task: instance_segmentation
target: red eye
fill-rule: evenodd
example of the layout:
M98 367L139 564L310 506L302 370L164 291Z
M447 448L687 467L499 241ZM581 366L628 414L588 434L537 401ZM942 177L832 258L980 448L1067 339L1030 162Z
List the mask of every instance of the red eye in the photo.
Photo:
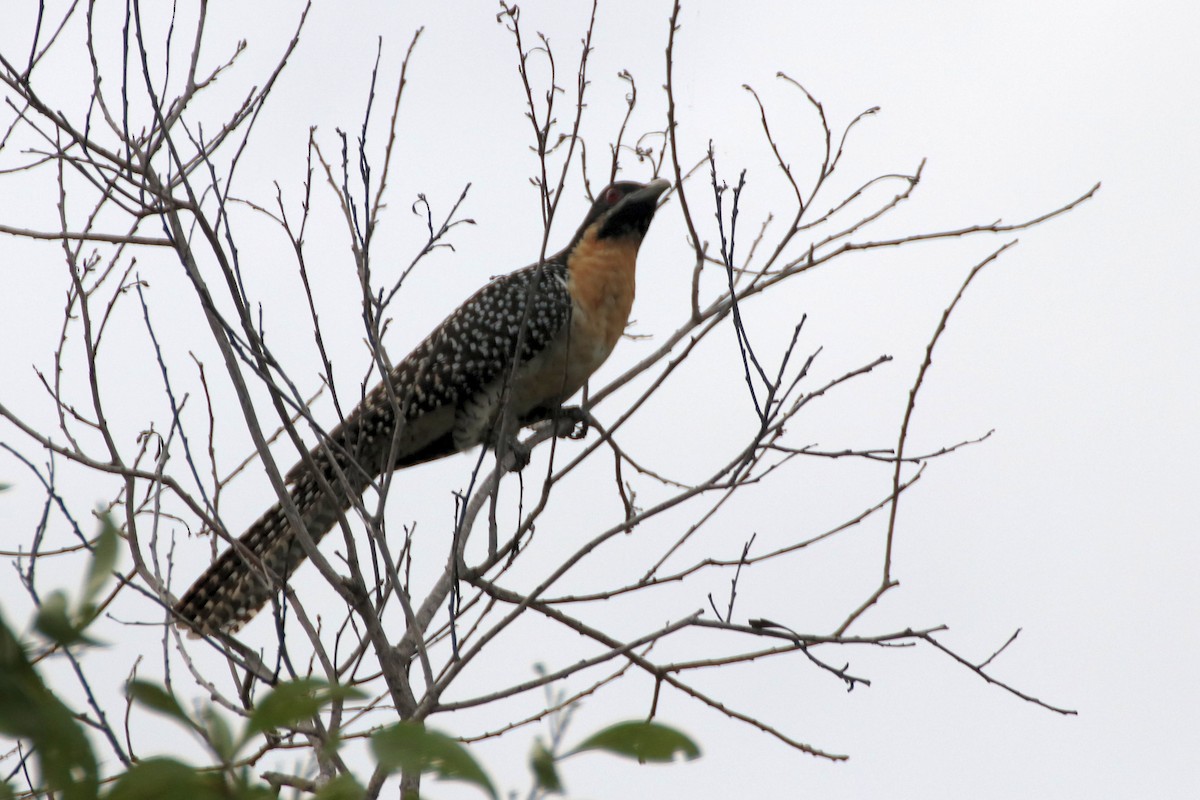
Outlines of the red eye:
M614 186L611 186L604 192L603 199L606 204L610 206L614 205L622 198L622 194L621 190Z

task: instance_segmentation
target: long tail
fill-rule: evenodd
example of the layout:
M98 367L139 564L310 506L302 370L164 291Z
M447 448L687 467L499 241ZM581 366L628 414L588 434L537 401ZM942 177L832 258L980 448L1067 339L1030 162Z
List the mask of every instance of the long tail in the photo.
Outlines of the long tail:
M307 557L280 504L275 504L256 521L239 539L241 545L227 549L195 582L176 605L177 624L194 636L236 631L263 608L276 592L279 584L269 579L268 574L283 582ZM338 520L339 513L351 507L350 495L334 482L334 497L321 489L310 473L298 477L290 492L313 542L319 542ZM364 491L368 480L362 475L363 486L355 488L354 497ZM244 554L247 550L261 563L261 567Z
M392 450L396 427L393 402L382 383L330 435L330 448L314 447L309 460L299 462L288 474L290 494L314 543L319 542L387 464L398 470L458 451L453 437L454 411L448 407L417 415L406 423L397 453ZM273 505L240 538L240 545L227 550L200 576L175 606L177 624L194 636L238 630L269 602L280 586L306 560L304 550L279 504ZM423 363L411 356L397 368L393 384L412 385L409 373ZM312 468L314 464L333 492L322 489Z

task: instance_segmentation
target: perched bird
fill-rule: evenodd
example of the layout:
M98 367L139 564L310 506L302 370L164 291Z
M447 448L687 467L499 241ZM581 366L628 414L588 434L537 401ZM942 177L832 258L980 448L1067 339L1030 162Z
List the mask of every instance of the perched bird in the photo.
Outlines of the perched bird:
M626 327L634 298L636 256L668 182L660 179L648 183L616 182L601 191L566 248L545 260L493 280L462 304L382 380L310 456L329 488L323 488L309 461L303 460L288 473L289 493L313 542L319 541L380 473L450 455L478 445L508 446L497 437L513 434L520 426L548 418L581 387L609 355ZM240 538L240 544L225 551L200 577L174 607L177 625L195 635L235 631L254 616L305 558L303 548L280 504L273 505Z

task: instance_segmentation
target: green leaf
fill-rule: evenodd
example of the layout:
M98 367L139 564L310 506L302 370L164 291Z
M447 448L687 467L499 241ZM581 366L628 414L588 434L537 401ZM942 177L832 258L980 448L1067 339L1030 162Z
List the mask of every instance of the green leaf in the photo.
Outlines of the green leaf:
M423 725L413 722L402 722L378 732L372 737L371 746L379 764L390 771L402 770L408 772L431 772L444 779L462 781L476 785L494 799L498 796L488 777L462 744L444 734L426 729Z
M65 645L75 643L79 638L79 631L70 619L68 611L68 600L66 594L61 591L55 591L43 600L38 610L34 623L35 629L54 642Z
M556 770L554 757L540 739L535 741L530 760L537 787L547 792L563 793L563 787Z
M95 646L101 644L96 640L82 633L95 616L95 607L86 603L73 619L68 607L68 599L62 591L56 591L44 600L39 608L34 620L34 628L49 640L61 646L72 646L76 645Z
M174 696L164 688L148 682L134 679L130 681L126 688L128 696L140 704L152 710L176 719L189 726L194 725Z
M106 513L102 518L101 530L93 546L91 563L90 563L81 604L91 604L111 577L119 552L120 537L116 527Z
M287 727L306 719L310 718L318 712L325 701L316 693L327 686L324 681L308 678L278 684L272 691L259 700L250 715L247 728L247 736L282 727Z
M191 800L218 800L225 796L217 776L210 774L202 774L194 768L172 759L164 758L153 758L140 761L119 778L106 796L106 800L158 800L162 798L187 798Z
M0 617L0 735L30 741L48 790L61 792L63 800L94 800L98 791L98 770L94 755L86 736L68 708L51 693L26 657L23 647Z
M251 713L244 738L273 729L288 727L310 718L335 699L350 699L364 697L363 692L352 687L340 685L330 686L323 680L312 678L305 678L278 684L272 691L261 699Z
M350 774L341 774L329 781L316 792L315 796L316 800L361 800L365 795L365 790Z
M573 754L593 750L598 750L636 759L640 762L670 762L680 754L690 761L700 756L700 749L689 737L675 729L654 722L630 721L613 725L589 737L569 754Z
M259 700L251 711L245 728L234 751L240 750L254 735L281 728L288 728L313 717L325 706L337 699L357 699L365 696L363 692L351 686L339 685L330 686L324 680L313 678L304 678L278 684L274 689ZM340 742L332 740L326 744L332 749L336 749Z
M207 707L202 711L204 720L207 738L215 754L225 763L231 762L239 748L234 743L231 729L225 719L211 707Z

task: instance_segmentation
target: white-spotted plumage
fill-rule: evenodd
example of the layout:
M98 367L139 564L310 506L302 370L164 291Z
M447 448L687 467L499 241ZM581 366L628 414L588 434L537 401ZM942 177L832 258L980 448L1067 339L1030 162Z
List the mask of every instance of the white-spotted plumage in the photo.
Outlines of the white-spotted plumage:
M635 258L666 181L644 185L626 182L610 185L600 194L567 249L543 262L492 280L458 308L409 354L310 455L316 472L303 460L287 474L290 494L313 541L319 540L379 474L493 442L501 418L518 426L545 417L577 391L611 351L627 321L633 298ZM305 557L280 504L274 505L204 573L174 607L180 625L196 635L235 630L259 611Z

